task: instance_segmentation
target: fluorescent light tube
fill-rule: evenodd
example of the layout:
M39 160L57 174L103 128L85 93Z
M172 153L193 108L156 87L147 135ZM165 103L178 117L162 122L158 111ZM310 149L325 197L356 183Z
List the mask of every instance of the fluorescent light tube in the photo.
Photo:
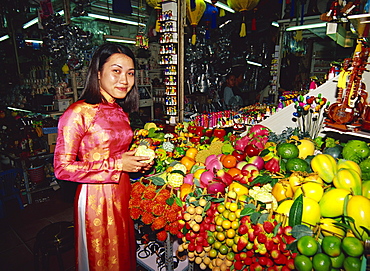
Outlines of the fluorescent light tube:
M128 24L136 26L145 26L145 24L133 21L123 19L112 17L105 16L91 13L88 13L88 16L94 18L109 21L121 23Z
M26 39L25 38L25 42L36 43L41 44L44 42L39 40Z
M326 27L326 22L322 23L319 23L303 25L288 27L287 26L286 31L302 30L306 29L317 28Z
M37 17L33 19L23 25L23 29L26 29L35 24L38 22L38 17ZM56 12L60 15L64 15L64 10L60 10L62 11Z
M0 38L0 42L5 40L9 38L9 35L5 35L1 37Z
M32 111L22 109L11 107L7 107L7 109L15 111L20 111L24 112L31 113Z
M279 27L279 23L275 21L274 21L270 24L275 27Z
M37 17L33 19L23 25L23 29L26 29L35 24L38 22L38 17Z
M225 10L231 13L235 13L236 12L227 5L222 3L216 2L215 6L216 6ZM207 2L211 4L212 4L212 1L210 0L205 0L205 2Z
M256 66L262 67L262 64L256 62L250 61L247 60L247 64L253 65Z

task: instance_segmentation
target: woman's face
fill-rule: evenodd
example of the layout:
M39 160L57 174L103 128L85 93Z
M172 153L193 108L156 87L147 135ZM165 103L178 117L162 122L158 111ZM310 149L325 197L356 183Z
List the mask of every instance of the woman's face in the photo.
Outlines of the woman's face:
M115 53L109 57L104 65L103 64L102 70L98 72L98 76L100 89L105 98L109 101L111 101L113 97L115 99L121 99L125 98L128 93L132 88L135 82L135 69L133 60L128 56L124 54L119 53Z

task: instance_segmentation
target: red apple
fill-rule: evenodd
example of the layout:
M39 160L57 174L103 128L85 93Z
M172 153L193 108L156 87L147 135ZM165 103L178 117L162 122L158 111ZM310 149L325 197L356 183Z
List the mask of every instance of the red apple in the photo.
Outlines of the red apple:
M236 158L238 162L243 161L245 160L246 156L246 154L242 151L238 150L234 150L232 153L233 156L236 157Z

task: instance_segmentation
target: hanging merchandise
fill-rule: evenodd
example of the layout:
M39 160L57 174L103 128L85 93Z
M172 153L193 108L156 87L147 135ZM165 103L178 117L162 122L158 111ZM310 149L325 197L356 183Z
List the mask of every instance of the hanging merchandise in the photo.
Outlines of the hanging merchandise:
M196 28L206 9L206 3L202 0L187 0L186 3L187 17L191 24L192 28L192 44L195 45L196 41ZM195 8L191 8L193 4L195 4Z
M51 64L56 65L67 62L70 70L77 70L82 68L85 57L85 52L92 47L91 41L93 34L88 31L84 31L78 27L67 24L62 16L58 14L54 14L42 21L45 32L44 39L43 37L44 46L47 48L48 52L52 59Z
M149 38L144 35L144 31L143 27L140 26L140 23L143 23L141 17L141 10L145 9L144 8L142 0L140 0L139 6L138 9L138 32L137 32L135 45L138 47L146 49L150 48L149 47Z
M156 16L155 31L158 32L160 31L160 22L161 7L160 2L161 4L161 0L146 0L147 4L152 7L156 10Z
M215 6L207 3L206 6L206 8L202 18L205 22L206 26L206 38L209 39L210 37L210 32L209 28L214 29L217 27L217 22L218 8Z
M228 0L227 3L229 7L242 14L242 22L240 31L239 36L241 37L245 37L246 35L246 12L251 10L256 7L259 2L259 0Z

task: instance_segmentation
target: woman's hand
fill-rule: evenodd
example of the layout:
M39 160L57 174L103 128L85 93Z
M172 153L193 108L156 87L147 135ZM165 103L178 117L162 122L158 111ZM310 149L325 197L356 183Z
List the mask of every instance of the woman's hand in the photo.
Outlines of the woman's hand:
M149 163L143 162L149 159L151 158L147 156L135 156L135 154L136 150L132 150L126 152L122 154L123 167L123 171L128 172L144 172L152 167L154 163L154 160Z

